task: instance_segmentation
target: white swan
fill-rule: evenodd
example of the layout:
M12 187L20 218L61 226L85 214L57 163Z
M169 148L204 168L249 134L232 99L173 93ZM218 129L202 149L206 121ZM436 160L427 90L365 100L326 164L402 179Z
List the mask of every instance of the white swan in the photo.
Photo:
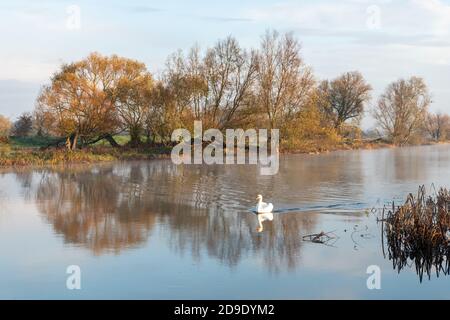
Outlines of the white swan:
M257 232L261 232L264 230L263 226L263 222L267 220L269 221L273 221L274 217L272 212L268 213L257 214L258 222Z
M272 203L266 203L262 202L262 195L258 195L256 199L258 200L258 202L256 206L256 212L259 213L271 213L273 209L273 207Z

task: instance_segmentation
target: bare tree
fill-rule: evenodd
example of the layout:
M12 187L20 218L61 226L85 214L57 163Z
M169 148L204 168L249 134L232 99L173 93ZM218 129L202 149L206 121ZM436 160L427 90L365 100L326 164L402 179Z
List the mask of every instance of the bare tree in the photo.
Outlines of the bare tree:
M343 123L351 119L357 119L363 116L364 106L370 99L371 86L367 84L361 73L355 71L353 72L348 72L331 81L326 80L321 83L318 89L320 98L319 101L320 102L319 107L326 115L336 129L340 129Z
M171 104L182 114L188 107L196 119L201 119L205 128L211 127L223 129L237 121L239 111L244 108L249 107L252 87L256 76L256 54L242 49L236 39L229 37L218 42L214 47L207 49L203 56L198 47L194 46L185 58L181 51L172 56L167 65L167 70L163 79L167 90L171 91Z
M205 120L205 111L207 103L208 89L208 84L204 72L203 62L200 51L199 46L194 46L190 51L186 57L179 51L171 56L167 62L165 71L157 89L154 100L157 105L156 111L164 122L166 122L166 126L171 131L177 127L190 127L193 118Z
M33 112L33 127L35 131L37 136L45 136L49 134L47 128L49 127L45 122L45 113L43 113L41 107L37 100L36 104L35 109Z
M204 71L206 82L208 86L208 93L206 111L207 116L215 127L219 129L225 129L233 120L238 110L249 106L250 99L248 99L256 74L256 56L254 52L248 53L243 49L242 50L235 38L229 37L227 39L220 41L212 48L208 50L204 62Z
M410 142L411 138L419 131L423 124L427 109L431 102L427 87L423 79L418 77L411 77L409 80L401 79L389 85L384 94L382 94L374 111L374 116L377 121L379 127L395 145L404 145Z
M450 116L439 112L434 114L432 113L427 113L425 121L425 128L426 132L430 135L431 139L435 141L442 141L448 139L447 134L450 128Z
M301 48L299 42L294 38L292 33L288 33L281 36L275 31L267 31L262 40L258 55L257 82L256 95L258 104L266 114L271 128L279 127L294 114L300 111L307 101L310 92L313 87L314 82L311 70L304 63L300 53Z

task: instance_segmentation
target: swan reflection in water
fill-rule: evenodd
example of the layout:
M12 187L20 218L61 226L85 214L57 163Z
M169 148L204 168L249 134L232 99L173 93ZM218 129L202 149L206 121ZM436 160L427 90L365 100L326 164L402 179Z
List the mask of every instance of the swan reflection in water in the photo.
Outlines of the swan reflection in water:
M257 213L258 226L256 230L257 232L261 232L264 230L263 223L265 221L273 221L274 217L272 212L268 212L270 213Z

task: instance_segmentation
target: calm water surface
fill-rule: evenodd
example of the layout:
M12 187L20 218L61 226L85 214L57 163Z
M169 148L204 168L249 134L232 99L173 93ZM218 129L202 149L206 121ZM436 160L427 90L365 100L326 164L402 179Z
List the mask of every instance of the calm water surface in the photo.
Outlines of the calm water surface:
M379 208L393 200L399 203L411 192L416 192L420 184L449 187L450 167L450 145L409 148L339 152L322 155L294 155L282 157L278 176L260 176L257 166L175 166L169 161L137 162L65 168L5 170L0 173L0 298L54 298L71 299L94 298L177 299L271 299L327 298L350 299L450 298L450 277L432 275L420 281L413 266L399 272L393 269L391 261L383 256L381 241L381 228L370 208ZM257 232L258 218L250 210L258 193L265 195L263 200L273 202L277 210L272 221L264 221L264 232ZM82 272L82 290L66 290L66 267L79 264ZM366 269L371 265L378 265L382 271L381 290L368 290ZM337 238L329 245L302 241L302 236L321 231L333 231Z

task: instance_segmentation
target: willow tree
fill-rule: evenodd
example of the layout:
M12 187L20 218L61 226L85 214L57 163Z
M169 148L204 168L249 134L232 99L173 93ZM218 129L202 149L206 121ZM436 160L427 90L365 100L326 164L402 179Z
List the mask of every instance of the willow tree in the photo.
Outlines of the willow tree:
M428 106L431 104L431 98L428 89L423 79L418 77L411 77L409 80L401 79L389 85L384 94L382 94L374 111L374 116L377 121L379 127L394 144L399 145L404 145L410 143L412 137L422 129Z
M62 66L60 70L51 78L51 85L44 86L38 99L37 110L50 132L67 138L67 148L74 150L77 146L77 141L81 140L85 143L91 143L102 138L107 138L113 145L117 145L112 137L113 134L128 129L136 139L143 118L142 113L144 112L142 106L146 90L151 84L151 78L142 63L113 55L109 57L94 53L83 60Z
M114 95L114 103L120 122L122 129L127 131L130 136L130 140L129 145L136 146L141 143L141 136L144 132L146 117L150 112L152 97L152 93L154 84L151 76L146 70L145 65L135 61L129 60L125 60L121 62L124 71L123 76L118 82L116 87L112 90Z

